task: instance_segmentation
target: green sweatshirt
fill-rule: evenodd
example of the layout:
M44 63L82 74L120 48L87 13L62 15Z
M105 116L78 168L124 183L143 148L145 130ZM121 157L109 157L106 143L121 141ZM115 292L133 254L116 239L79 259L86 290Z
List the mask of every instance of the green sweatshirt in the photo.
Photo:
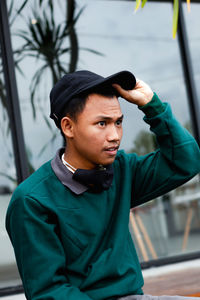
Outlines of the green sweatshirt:
M193 138L175 119L168 104L161 104L155 94L152 102L141 108L146 114L145 120L156 135L159 146L159 150L139 158L136 154L127 154L123 151L119 151L113 164L114 172L113 182L109 190L94 194L88 190L78 195L74 193L61 182L53 171L50 161L45 164L19 186L14 193L7 212L6 227L13 245L19 270L27 299L42 300L92 300L114 299L118 297L133 294L142 294L143 279L138 259L128 226L130 208L141 204L167 192L189 180L200 171L200 153L198 145Z

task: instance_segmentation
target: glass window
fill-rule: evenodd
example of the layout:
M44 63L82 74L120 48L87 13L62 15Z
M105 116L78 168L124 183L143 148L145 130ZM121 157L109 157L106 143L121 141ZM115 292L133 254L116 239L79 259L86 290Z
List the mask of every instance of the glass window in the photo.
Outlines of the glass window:
M79 69L87 69L104 75L108 75L126 69L131 71L139 78L147 82L157 93L163 101L169 102L179 122L191 131L191 122L178 44L178 39L172 40L172 3L147 3L145 7L134 14L135 1L105 1L79 0L78 8L84 7L83 12L77 23L77 28L80 50ZM134 210L134 219L131 218L130 229L138 251L141 261L182 254L190 252L199 251L199 231L200 227L199 210L200 188L198 176L188 183L166 195L148 203ZM124 125L124 135L121 147L128 152L135 151L139 154L144 154L154 149L154 141L149 132L148 126L142 120L143 115L132 105L121 99L121 105L125 116ZM191 36L195 36L196 55L198 55L197 24L196 29ZM92 49L94 51L85 51L84 48ZM98 50L98 54L93 52Z
M16 172L13 151L11 138L11 134L8 116L6 95L4 79L3 76L2 61L0 56L0 146L1 150L0 171L0 246L0 288L11 285L19 284L19 277L16 265L15 260L13 249L7 234L5 227L5 216L9 201L11 197L12 193L16 186Z

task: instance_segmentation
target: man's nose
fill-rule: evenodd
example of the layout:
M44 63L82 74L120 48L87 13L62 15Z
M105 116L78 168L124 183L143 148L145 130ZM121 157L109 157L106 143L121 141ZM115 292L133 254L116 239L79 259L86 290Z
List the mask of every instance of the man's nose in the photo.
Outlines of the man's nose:
M120 141L121 135L121 133L119 129L117 128L115 127L117 126L111 126L108 131L107 136L107 140L110 141Z

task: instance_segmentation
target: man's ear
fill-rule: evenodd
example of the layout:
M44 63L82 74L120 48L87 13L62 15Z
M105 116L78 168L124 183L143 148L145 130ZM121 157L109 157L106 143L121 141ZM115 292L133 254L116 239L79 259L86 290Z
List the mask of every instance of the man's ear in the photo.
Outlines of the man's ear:
M70 118L66 116L62 118L61 121L61 128L64 135L68 138L73 138L74 134L73 136L73 125L74 123L71 118Z

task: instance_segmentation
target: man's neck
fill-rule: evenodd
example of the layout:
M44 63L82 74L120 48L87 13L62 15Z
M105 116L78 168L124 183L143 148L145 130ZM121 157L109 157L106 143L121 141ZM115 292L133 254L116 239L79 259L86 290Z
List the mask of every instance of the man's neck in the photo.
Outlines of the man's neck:
M66 147L65 150L64 154L63 159L75 169L85 169L87 170L94 169L98 166L91 163L85 162L78 154L76 155L72 154L76 151L71 150Z

